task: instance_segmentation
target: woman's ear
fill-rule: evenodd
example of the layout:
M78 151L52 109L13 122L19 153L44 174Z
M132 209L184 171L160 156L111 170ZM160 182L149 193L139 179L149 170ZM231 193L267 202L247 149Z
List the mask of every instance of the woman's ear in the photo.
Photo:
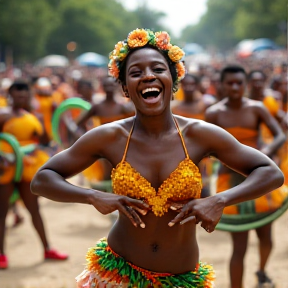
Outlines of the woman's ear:
M122 89L126 98L130 98L129 95L128 90L126 85L122 84Z

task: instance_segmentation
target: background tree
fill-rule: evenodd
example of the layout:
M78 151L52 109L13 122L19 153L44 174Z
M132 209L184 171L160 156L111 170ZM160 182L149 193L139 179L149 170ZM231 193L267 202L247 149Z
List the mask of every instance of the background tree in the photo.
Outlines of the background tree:
M166 13L151 11L144 2L134 11L126 11L122 5L114 0L82 0L81 2L76 0L64 0L58 6L58 17L60 21L56 28L52 31L48 40L47 49L47 53L67 54L66 46L68 42L73 41L77 42L77 55L86 52L91 51L106 55L110 52L117 41L126 37L128 32L137 27L149 28L155 30L162 30L163 26L159 23Z
M181 40L185 42L196 42L207 47L212 46L216 47L220 50L225 50L231 48L238 42L243 39L252 38L269 38L282 45L286 45L286 38L285 27L287 27L287 0L275 0L271 1L255 0L239 0L235 1L225 0L208 0L206 13L202 16L198 24L188 26L182 31Z
M242 0L242 4L239 10L237 11L235 19L235 34L237 38L263 38L263 37L272 39L282 45L286 45L287 17L287 0L259 1L261 0L254 1Z
M181 36L181 40L187 42L195 42L207 47L208 46L215 46L220 49L227 49L233 45L237 40L234 33L235 28L234 25L234 19L238 8L240 4L241 0L237 1L217 0L208 0L207 5L207 9L206 13L202 16L198 24L194 25L188 26L184 29Z
M14 0L0 0L0 42L2 50L11 49L15 60L18 61L24 61L30 59L35 59L45 52L45 46L47 37L50 31L53 27L53 15L51 7L46 0L20 0L22 1Z
M138 24L137 19L132 13L125 10L122 5L114 0L84 0L80 1L76 0L65 0L60 3L57 12L59 16L60 22L51 32L47 44L47 53L65 54L67 53L66 46L68 42L73 41L77 42L77 48L76 55L80 54L84 52L94 52L106 55L112 50L116 41L126 36L128 31L134 28Z
M136 17L138 21L138 27L141 28L146 28L155 31L168 30L161 24L161 20L167 15L163 12L160 12L149 9L146 2L145 1L139 5L133 12Z

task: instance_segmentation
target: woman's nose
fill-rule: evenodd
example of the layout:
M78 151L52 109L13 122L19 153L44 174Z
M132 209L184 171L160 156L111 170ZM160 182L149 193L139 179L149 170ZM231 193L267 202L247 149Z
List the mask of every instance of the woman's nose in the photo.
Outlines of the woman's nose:
M143 81L147 82L151 82L155 80L156 78L152 71L151 70L147 70L147 72L146 70L143 76Z

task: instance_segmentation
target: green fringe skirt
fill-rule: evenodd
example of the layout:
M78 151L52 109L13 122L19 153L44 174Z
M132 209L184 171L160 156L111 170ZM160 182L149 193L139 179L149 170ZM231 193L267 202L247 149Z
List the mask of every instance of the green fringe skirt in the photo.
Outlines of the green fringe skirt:
M109 288L119 287L128 288L148 288L152 287L163 288L171 288L175 287L180 288L210 288L214 287L215 274L212 266L204 264L200 262L194 271L190 271L182 274L160 273L151 271L138 267L133 264L128 262L122 257L115 253L108 245L106 238L103 238L97 242L96 246L89 249L86 256L87 264L85 269L81 274L76 277L77 287L80 288Z

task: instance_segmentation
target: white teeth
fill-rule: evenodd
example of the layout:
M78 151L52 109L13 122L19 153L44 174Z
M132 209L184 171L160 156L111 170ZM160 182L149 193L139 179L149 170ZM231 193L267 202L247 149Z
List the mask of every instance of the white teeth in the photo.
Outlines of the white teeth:
M160 89L156 88L147 88L143 90L142 89L142 94L144 94L148 92L155 91L160 92Z

